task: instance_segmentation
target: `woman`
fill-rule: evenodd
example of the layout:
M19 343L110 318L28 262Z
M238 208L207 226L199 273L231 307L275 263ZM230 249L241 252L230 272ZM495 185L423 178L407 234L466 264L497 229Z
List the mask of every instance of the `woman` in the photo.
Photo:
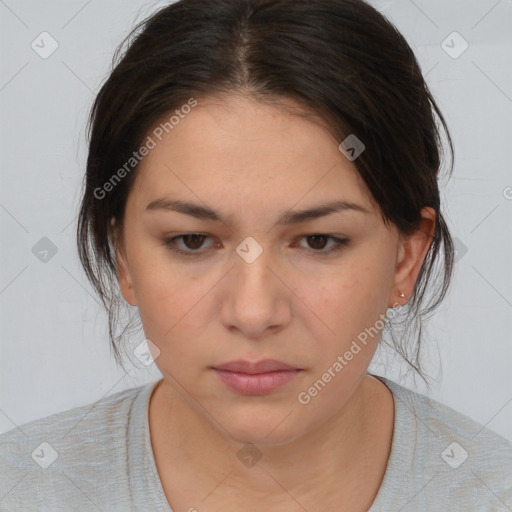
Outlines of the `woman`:
M408 335L440 304L449 287L453 261L453 243L441 211L438 181L442 148L435 116L447 127L406 41L380 13L360 0L182 0L160 10L141 25L96 98L90 117L90 147L77 236L81 262L110 314L111 343L118 362L122 362L115 335L117 285L125 302L137 307L147 340L137 353L144 362L153 359L164 377L157 382L117 393L92 404L38 420L1 436L2 488L0 506L7 510L28 509L223 511L505 510L512 507L512 446L508 441L444 405L367 371L383 333L401 314L407 327L402 337L389 333L398 352L422 375L417 353L422 338ZM432 282L442 252L442 281Z

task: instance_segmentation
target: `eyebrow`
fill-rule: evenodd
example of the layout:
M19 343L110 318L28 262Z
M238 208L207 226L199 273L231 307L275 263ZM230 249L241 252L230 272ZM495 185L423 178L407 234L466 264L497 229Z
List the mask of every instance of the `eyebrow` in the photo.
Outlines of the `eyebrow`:
M348 211L354 211L366 214L371 214L370 211L358 204L349 201L337 200L318 205L314 207L298 211L288 211L281 215L277 223L280 225L292 225L319 218L336 213ZM203 220L209 220L219 222L226 222L221 214L207 207L190 202L165 198L159 198L149 203L146 208L145 212L163 210L172 211L191 216Z

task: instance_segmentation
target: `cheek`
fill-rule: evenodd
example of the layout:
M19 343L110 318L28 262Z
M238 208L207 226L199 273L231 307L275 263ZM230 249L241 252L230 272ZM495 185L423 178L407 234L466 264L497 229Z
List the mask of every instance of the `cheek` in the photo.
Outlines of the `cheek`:
M146 337L159 347L160 354L156 361L157 367L180 376L185 368L184 362L197 358L198 354L207 354L210 349L201 345L201 340L206 339L203 332L208 325L208 305L211 300L207 295L216 281L209 278L201 278L188 272L181 271L167 261L158 264L153 257L152 264L139 267L137 275L136 292L139 312ZM186 371L192 375L195 370L190 368Z
M334 272L320 282L307 282L299 294L312 313L309 329L314 333L321 350L323 364L329 366L337 357L352 349L354 355L349 366L356 368L369 363L380 337L383 326L382 316L387 310L387 303L389 271L387 266L375 258L370 262L360 258L341 267L339 272Z
M184 382L194 374L196 368L189 364L197 357L196 353L201 351L195 340L200 339L194 329L193 316L194 310L192 305L188 305L192 298L189 286L184 290L181 282L176 279L170 279L164 280L156 275L156 280L149 277L139 291L138 307L146 338L152 341L160 351L155 363L163 375L178 379L179 382Z
M144 260L152 262L148 264L144 262L137 267L134 278L134 286L138 307L147 337L164 340L180 327L180 321L193 306L194 290L197 286L197 282L183 276L169 265L160 264L153 259Z

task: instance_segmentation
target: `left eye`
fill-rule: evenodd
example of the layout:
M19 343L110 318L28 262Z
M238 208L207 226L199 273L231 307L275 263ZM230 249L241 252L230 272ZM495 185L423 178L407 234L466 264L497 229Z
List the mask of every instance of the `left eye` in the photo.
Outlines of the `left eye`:
M314 234L310 235L306 235L300 238L310 239L314 242L309 241L308 244L313 248L313 252L323 254L327 254L338 251L342 248L342 246L348 243L348 239L341 239L330 235L320 234ZM329 239L333 241L333 243L329 249L323 250L326 244Z
M178 235L170 238L164 239L163 244L167 246L172 251L190 256L198 255L202 254L199 250L203 245L208 236L200 233L191 233ZM342 239L330 235L320 234L313 234L300 237L300 239L309 239L308 243L311 248L311 252L321 255L329 254L341 250L342 246L346 245L350 241L347 239ZM178 247L177 240L183 241L185 249ZM328 240L333 242L330 248L325 249Z

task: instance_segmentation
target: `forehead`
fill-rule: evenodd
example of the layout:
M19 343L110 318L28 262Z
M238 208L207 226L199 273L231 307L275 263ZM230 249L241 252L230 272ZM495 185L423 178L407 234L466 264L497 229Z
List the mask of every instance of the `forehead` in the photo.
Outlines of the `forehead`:
M284 104L271 105L244 97L223 95L219 97L210 97L197 101L197 105L174 119L174 123L165 125L172 113L164 115L162 119L148 135L154 141L154 147L143 159L137 170L137 175L132 192L132 200L139 209L145 207L149 201L167 194L173 197L189 197L218 205L228 203L237 208L253 206L260 208L276 204L292 207L294 203L328 199L341 199L357 201L372 211L373 201L353 162L349 161L338 149L338 143L321 117L313 117L290 99Z

